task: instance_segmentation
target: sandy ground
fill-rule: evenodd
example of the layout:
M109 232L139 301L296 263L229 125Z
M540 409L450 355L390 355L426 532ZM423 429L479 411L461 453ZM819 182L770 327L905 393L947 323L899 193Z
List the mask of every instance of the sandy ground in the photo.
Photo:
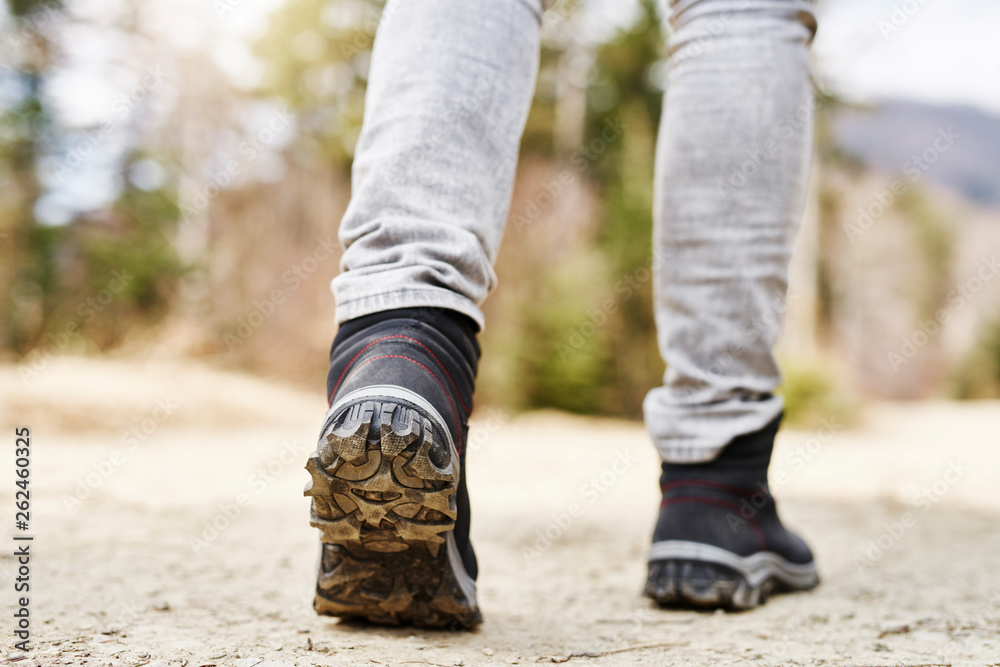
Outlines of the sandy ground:
M772 473L784 517L814 545L824 582L815 592L775 598L760 610L738 614L660 611L640 597L644 559L657 505L657 462L639 424L538 414L517 417L484 409L473 426L469 467L474 506L473 535L481 561L480 598L486 622L478 632L457 634L368 627L315 617L310 608L318 536L308 525L304 464L325 406L322 397L190 364L150 364L63 358L24 381L15 367L0 367L0 419L10 442L0 497L13 533L13 425L32 427L32 651L16 665L161 665L258 667L358 664L427 665L500 665L566 661L599 665L834 665L998 664L1000 656L1000 403L872 405L860 427L783 432ZM5 656L12 661L23 655L13 647L13 547L0 560ZM582 515L566 520L573 502L583 506Z

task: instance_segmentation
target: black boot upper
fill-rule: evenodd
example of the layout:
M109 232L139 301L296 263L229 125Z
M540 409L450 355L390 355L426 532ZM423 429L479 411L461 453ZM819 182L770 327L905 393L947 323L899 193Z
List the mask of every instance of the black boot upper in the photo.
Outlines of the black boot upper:
M465 454L468 435L468 418L472 410L474 385L480 352L476 337L477 327L470 318L454 311L432 308L408 308L381 312L345 322L339 329L332 347L327 387L330 405L355 390L378 385L393 385L412 391L433 405L445 423L440 425L448 430L458 453L461 473L456 496L458 514L454 530L455 541L467 572L473 579L477 577L477 563L469 540L470 512L465 467Z
M781 419L781 415L759 431L737 437L711 462L695 464L663 463L661 477L662 503L653 538L654 542L676 540L703 543L722 548L743 557L762 551L774 552L792 563L801 564L813 562L812 553L802 539L784 527L779 518L775 501L767 485L767 473L774 441Z

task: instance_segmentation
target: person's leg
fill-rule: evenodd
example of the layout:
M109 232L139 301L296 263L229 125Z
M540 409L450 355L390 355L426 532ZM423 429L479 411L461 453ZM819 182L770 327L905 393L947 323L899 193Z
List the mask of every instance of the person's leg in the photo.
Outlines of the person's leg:
M345 249L341 273L333 282L340 325L331 353L328 387L330 404L317 449L306 466L313 478L305 493L313 498L311 521L320 531L323 544L314 606L319 613L390 623L468 627L481 622L475 591L476 563L468 537L470 515L463 458L479 350L475 335L484 323L479 306L495 284L493 266L508 210L520 139L532 96L538 61L542 0L399 0L389 3L373 49L364 124L355 155L351 202L339 229Z
M352 198L338 231L345 250L341 262L342 272L333 281L338 323L393 308L441 307L469 315L482 329L483 319L479 306L497 282L493 267L508 212L520 140L533 93L538 63L542 0L440 0L413 2L389 2L374 45L367 91L364 122L353 163Z
M655 220L656 283L655 306L660 350L668 366L663 385L650 391L643 405L647 427L664 461L664 503L654 540L648 593L658 600L736 606L755 605L772 585L760 576L788 577L786 584L799 589L816 583L809 548L781 526L765 488L767 465L783 405L774 392L781 378L772 350L784 310L790 254L804 205L811 154L813 105L808 48L816 26L810 2L803 0L672 0L670 10L670 65L657 153ZM739 573L743 557L777 552L787 568ZM741 500L748 498L761 504L750 518L740 514ZM701 567L700 559L734 567L743 580L723 568Z
M654 246L660 261L656 262L655 310L660 350L668 366L663 386L651 390L644 403L645 419L654 442L666 461L699 462L711 460L734 437L760 429L780 414L783 401L772 393L781 380L772 350L784 310L790 254L804 206L811 154L813 102L807 47L815 26L810 3L798 0L678 0L672 3L669 76L657 151Z

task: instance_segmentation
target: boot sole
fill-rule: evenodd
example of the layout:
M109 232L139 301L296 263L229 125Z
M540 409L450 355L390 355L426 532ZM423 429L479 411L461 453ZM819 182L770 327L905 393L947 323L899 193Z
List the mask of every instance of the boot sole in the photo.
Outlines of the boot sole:
M321 554L314 605L316 613L344 618L359 618L380 624L462 629L474 627L483 621L476 603L475 584L465 571L452 534L457 516L456 493L460 476L459 457L442 418L423 398L401 387L377 386L351 393L330 408L319 445L305 466L312 477L303 494L312 497L310 524L321 531Z
M711 545L682 541L665 541L654 544L651 550L648 574L644 594L662 606L692 608L721 608L736 611L751 609L763 604L772 594L808 590L818 585L819 579L814 563L802 564L791 563L774 552L760 552L745 558Z

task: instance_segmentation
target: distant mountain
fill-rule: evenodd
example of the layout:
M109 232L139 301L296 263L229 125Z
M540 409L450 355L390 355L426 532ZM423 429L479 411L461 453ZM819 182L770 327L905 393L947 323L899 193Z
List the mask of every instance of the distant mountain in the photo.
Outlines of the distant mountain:
M920 179L943 185L982 205L1000 208L1000 117L970 107L936 106L908 101L891 101L869 108L843 107L837 111L833 121L833 132L843 150L872 167L901 174L908 179L920 171ZM950 134L955 138L944 152L937 153L948 141L937 139ZM925 169L919 160L926 150L926 158L937 158Z

